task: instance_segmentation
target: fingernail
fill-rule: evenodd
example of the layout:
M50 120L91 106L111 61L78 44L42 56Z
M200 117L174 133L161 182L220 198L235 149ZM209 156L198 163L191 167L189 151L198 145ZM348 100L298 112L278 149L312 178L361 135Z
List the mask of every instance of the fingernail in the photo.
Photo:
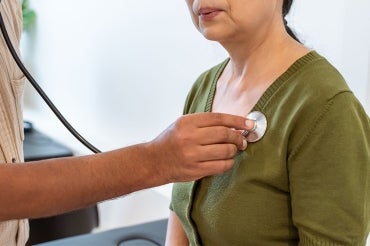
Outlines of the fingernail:
M255 123L253 120L251 120L247 119L245 123L245 124L248 129L252 129L254 127Z
M242 151L243 149L244 151L247 147L247 142L245 138L243 141Z

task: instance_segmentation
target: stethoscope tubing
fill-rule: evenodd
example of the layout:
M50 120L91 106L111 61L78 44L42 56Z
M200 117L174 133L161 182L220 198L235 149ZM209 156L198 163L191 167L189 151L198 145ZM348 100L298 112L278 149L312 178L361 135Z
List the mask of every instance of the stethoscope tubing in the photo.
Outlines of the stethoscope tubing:
M36 81L32 76L30 72L26 69L14 48L8 35L4 22L2 15L0 10L0 28L7 46L14 60L27 79L49 107L56 116L60 121L68 130L73 136L94 153L100 153L101 151L89 142L84 138L78 132L65 118L49 98Z

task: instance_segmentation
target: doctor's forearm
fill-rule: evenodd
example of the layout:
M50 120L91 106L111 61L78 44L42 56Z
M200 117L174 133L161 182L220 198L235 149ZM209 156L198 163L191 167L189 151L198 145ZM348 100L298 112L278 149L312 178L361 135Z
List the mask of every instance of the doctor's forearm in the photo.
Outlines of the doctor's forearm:
M123 195L134 191L162 184L166 182L166 178L156 171L152 163L147 163L151 158L146 155L145 145L138 145L119 150L90 156L66 158L51 159L38 162L19 165L9 164L0 165L0 191L2 204L0 207L0 221L18 218L27 218L48 216L76 209L90 205L100 201Z

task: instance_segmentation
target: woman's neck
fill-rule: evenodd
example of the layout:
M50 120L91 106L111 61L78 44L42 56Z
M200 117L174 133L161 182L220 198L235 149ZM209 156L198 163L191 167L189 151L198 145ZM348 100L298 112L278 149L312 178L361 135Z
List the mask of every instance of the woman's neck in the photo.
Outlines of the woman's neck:
M292 65L297 60L301 57L307 54L309 50L289 37L279 40L275 39L270 44L267 40L258 46L254 46L254 49L247 49L239 48L239 50L233 49L228 49L230 56L230 61L226 66L217 83L216 92L212 109L213 111L231 113L241 115L245 115L250 111L270 85Z
M227 77L227 81L244 81L246 87L254 86L259 83L268 83L273 81L290 67L295 61L309 52L308 49L294 40L286 34L287 35L272 35L273 38L267 38L261 42L252 44L246 42L235 45L224 46L228 52L230 57L230 61L226 67L224 72Z

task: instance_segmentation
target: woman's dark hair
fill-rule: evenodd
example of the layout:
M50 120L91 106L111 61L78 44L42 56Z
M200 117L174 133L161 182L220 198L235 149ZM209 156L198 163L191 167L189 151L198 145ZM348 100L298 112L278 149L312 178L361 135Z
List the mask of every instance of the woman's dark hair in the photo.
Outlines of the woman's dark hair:
M297 37L290 27L288 25L287 21L285 17L287 16L290 11L291 7L293 3L293 0L284 0L283 2L283 6L282 11L283 19L285 27L286 30L289 35L296 40L296 41L301 42Z

